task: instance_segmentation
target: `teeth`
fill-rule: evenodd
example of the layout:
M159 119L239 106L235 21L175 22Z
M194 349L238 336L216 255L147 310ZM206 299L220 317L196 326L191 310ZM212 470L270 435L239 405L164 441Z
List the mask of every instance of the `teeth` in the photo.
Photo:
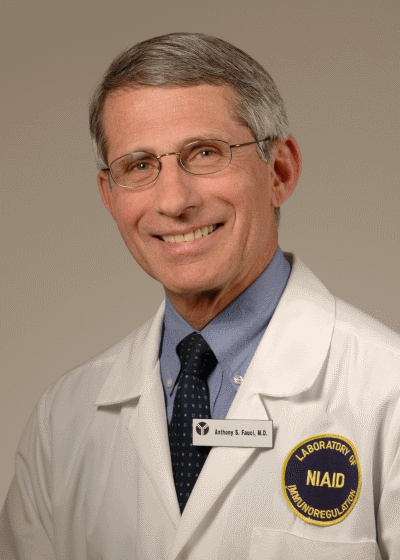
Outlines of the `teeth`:
M185 242L188 241L193 241L194 239L194 232L190 232L190 233L184 235L184 238Z
M183 243L188 241L192 241L213 232L217 228L217 224L209 226L205 226L196 230L183 235L170 235L162 236L163 240L170 243Z

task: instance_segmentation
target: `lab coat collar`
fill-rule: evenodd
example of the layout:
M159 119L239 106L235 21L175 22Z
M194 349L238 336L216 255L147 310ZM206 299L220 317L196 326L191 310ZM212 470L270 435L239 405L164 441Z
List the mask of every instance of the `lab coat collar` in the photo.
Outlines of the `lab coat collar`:
M242 382L241 391L277 397L289 397L306 391L313 385L322 367L328 353L333 332L335 317L335 299L319 280L300 260L290 253L284 253L286 257L293 266L287 285L268 327Z
M99 394L95 404L98 406L103 406L126 402L138 397L142 394L143 389L148 378L146 380L146 371L153 371L158 364L158 356L165 306L164 300L153 318L125 339L126 343L120 343L122 348L115 361Z

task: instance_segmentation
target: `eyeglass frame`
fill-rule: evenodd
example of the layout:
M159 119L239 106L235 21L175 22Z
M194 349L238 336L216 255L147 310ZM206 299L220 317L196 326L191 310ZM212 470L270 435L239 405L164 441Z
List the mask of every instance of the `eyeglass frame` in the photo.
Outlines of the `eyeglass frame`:
M161 158L170 155L179 155L179 164L185 171L191 174L200 176L213 174L227 168L232 160L232 148L241 147L269 141L276 139L272 136L267 136L265 139L238 144L229 145L226 141L215 139L204 139L195 140L183 146L180 152L170 152L157 156L149 152L129 152L119 157L112 161L109 167L100 169L103 172L108 171L114 183L124 188L134 189L146 186L154 182L160 174L162 166ZM183 150L188 146L197 142L203 142L212 141L223 142L229 146L230 150L230 158L228 163L223 168L207 173L193 173L186 168L183 163L180 156ZM154 157L157 161L159 166L158 169L158 173L155 178L139 187L122 185L115 181L112 173L111 166L117 161L125 157L135 153L143 153Z

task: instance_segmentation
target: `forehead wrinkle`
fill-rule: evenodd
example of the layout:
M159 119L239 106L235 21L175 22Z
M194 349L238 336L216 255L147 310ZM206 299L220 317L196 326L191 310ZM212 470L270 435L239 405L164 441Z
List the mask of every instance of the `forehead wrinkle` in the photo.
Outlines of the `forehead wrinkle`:
M169 87L132 85L130 84L125 84L108 92L103 106L102 125L104 144L104 153L108 163L109 137L106 133L104 122L104 110L106 105L112 98L116 98L121 94L130 90L139 91L142 89L150 90L154 90L154 95L158 89L171 89L182 90L182 101L189 102L184 95L186 88L178 85ZM230 84L222 83L219 85L211 85L211 87L219 87L221 95L225 102L227 107L227 111L234 124L250 132L254 136L252 132L240 116L240 99L235 89ZM192 135L176 142L166 153L173 152L178 152L187 144L193 141L210 139L217 140L223 140L231 144L241 141L236 138L229 140L229 135L215 129L208 129L208 131L196 135ZM117 157L119 157L134 152L146 152L155 155L163 155L161 154L156 154L155 150L149 146L135 146ZM203 84L198 84L198 86L210 84L205 83Z

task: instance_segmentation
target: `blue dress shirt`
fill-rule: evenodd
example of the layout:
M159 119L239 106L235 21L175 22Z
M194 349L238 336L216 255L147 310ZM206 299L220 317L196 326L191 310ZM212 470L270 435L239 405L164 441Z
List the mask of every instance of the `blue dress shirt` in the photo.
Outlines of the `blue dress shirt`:
M179 381L180 361L176 351L177 344L191 332L200 332L213 351L218 361L217 366L208 378L211 418L225 419L227 413L239 387L234 380L236 375L244 376L253 356L274 312L283 292L290 274L291 267L278 245L274 256L266 268L256 280L200 331L195 331L175 309L167 296L162 337L160 347L160 367L168 421L169 424L172 417L174 400Z

